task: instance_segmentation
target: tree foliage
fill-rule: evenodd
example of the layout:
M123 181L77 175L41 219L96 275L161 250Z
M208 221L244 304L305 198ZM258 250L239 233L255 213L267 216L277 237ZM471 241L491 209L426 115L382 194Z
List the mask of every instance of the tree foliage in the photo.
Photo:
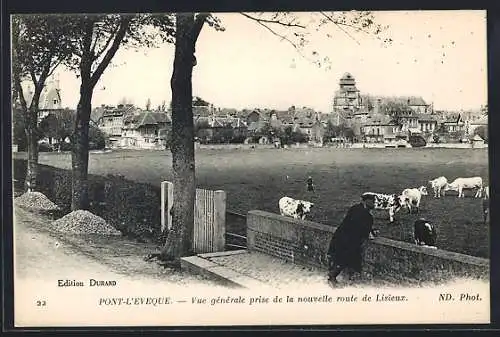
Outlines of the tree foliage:
M209 106L210 104L210 103L197 96L196 95L193 99L193 106Z
M56 15L13 15L12 20L12 74L14 106L20 109L23 120L22 124L25 128L28 157L28 162L25 183L25 190L31 191L36 189L38 166L38 141L41 137L38 125L39 100L47 79L61 63L66 61L70 57L69 40L65 27L61 27L62 20ZM34 87L33 95L27 100L22 83L26 81Z
M311 46L311 41L318 36L324 36L330 39L335 38L336 34L348 35L355 43L360 44L357 38L357 34L369 35L379 40L382 46L387 46L392 43L392 39L386 35L388 27L377 23L372 12L368 11L339 11L331 12L321 11L319 12L306 13L288 12L270 12L240 13L245 17L255 22L269 32L292 46L300 56L321 68L331 69L331 61L329 57Z
M52 113L47 116L41 120L40 125L41 130L44 136L47 137L54 138L58 141L63 141L67 138L71 137L73 130L74 123L75 117L75 111L73 110L66 109L56 112L58 113Z
M399 125L403 125L403 117L406 116L412 112L412 109L406 103L397 101L389 101L380 105L379 112L387 115L391 118L390 122Z
M474 129L473 133L474 135L478 135L484 140L487 142L488 140L488 130L487 126L482 125Z
M76 115L72 139L73 148L72 155L72 210L81 209L87 209L89 204L87 182L88 170L89 126L93 90L104 72L112 63L113 58L121 46L125 48L154 47L163 42L173 42L174 23L173 14L88 14L84 15L62 15L72 40L71 47L72 56L66 65L76 72L81 81L80 88L80 97L76 111Z

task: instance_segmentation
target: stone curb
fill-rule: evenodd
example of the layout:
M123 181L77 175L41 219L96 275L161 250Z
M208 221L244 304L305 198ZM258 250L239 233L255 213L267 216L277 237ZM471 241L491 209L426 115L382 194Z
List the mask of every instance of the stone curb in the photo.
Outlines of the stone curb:
M199 254L195 256L185 257L181 258L181 268L193 273L199 274L229 287L236 288L244 288L249 289L256 288L260 289L265 288L271 288L268 284L243 274L221 265L215 263L209 260L209 258L232 255L243 254L249 253L245 250L238 250L234 251L220 252L213 253Z

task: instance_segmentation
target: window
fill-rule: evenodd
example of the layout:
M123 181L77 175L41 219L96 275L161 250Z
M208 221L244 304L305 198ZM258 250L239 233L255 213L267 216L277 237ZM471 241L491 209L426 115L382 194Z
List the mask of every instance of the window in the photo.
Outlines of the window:
M53 102L53 104L57 104L58 100L57 102L57 99L54 99Z

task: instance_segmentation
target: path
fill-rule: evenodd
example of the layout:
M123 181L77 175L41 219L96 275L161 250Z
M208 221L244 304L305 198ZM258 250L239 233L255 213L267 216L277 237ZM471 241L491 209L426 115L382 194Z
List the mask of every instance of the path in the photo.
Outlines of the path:
M16 207L15 213L14 236L15 258L14 263L15 281L36 281L41 282L45 281L57 283L57 279L85 280L91 277L97 277L108 280L120 280L135 283L139 282L169 284L187 286L215 285L210 281L194 276L165 269L154 263L144 261L141 256L103 249L102 245L90 244L83 246L75 246L69 243L64 234L54 235L39 228L48 220ZM137 273L140 269L144 270L144 274Z

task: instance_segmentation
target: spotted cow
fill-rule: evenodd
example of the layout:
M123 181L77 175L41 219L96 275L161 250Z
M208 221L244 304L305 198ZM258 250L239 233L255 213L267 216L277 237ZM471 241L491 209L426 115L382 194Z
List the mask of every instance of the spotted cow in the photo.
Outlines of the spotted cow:
M406 205L406 201L405 197L401 195L391 194L386 194L370 192L365 192L362 196L372 195L374 199L374 210L389 210L389 218L391 223L394 222L394 217L395 213L399 211L402 207Z
M307 201L301 200L297 200L286 196L279 199L279 207L281 216L286 216L304 220L306 215L310 213L311 209L314 205L314 203Z

